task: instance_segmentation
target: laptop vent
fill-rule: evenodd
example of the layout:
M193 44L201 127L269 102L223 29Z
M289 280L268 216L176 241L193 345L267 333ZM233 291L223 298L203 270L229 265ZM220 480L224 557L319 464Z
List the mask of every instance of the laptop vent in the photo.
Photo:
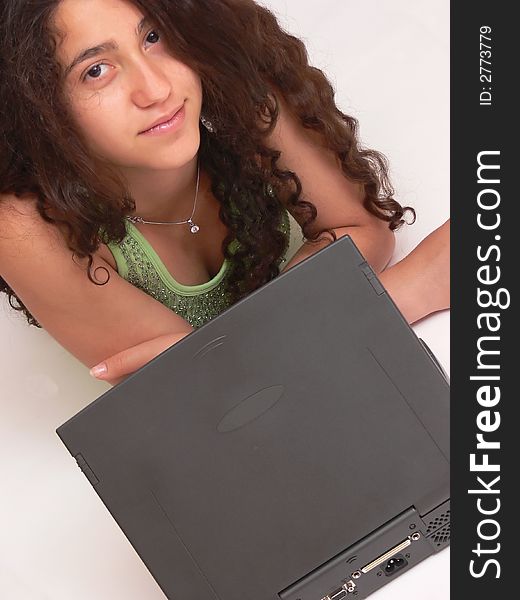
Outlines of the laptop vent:
M445 525L450 522L450 511L449 509L441 514L436 516L434 519L430 520L427 526L426 534L427 536L441 527Z
M448 524L433 533L432 535L428 536L437 547L439 547L449 542L450 540L450 522Z

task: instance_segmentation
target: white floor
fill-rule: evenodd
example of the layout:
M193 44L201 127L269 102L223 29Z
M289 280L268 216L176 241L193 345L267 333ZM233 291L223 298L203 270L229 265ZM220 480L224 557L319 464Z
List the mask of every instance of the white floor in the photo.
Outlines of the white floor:
M25 320L9 309L3 297L0 306L0 350L1 368L0 425L0 469L1 477L0 512L0 588L4 600L160 600L165 597L56 435L55 428L103 393L109 386L90 377L86 368L45 332L27 326ZM279 16L287 29L306 40L313 63L328 72L337 92L336 99L342 110L359 118L361 138L367 147L378 149L388 157L397 200L417 208L417 223L398 232L394 263L449 217L449 0L306 0L264 0ZM370 597L376 600L446 600L449 596L449 549L431 557ZM449 374L449 313L444 311L421 321L413 329L427 342Z

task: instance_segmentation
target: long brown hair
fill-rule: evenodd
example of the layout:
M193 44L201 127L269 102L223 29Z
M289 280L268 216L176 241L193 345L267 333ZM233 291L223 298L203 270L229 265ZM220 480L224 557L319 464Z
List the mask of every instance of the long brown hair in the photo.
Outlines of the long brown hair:
M401 226L405 211L416 212L393 199L386 157L377 151L360 148L357 119L342 113L335 104L333 87L322 71L310 65L304 42L282 29L272 12L250 0L129 0L158 27L171 52L200 76L203 90L202 112L215 126L216 134L201 127L200 162L212 179L212 192L220 203L220 218L230 231L223 243L223 253L232 265L228 288L234 302L279 275L277 263L286 245L279 228L283 200L303 217L303 235L315 240L321 232L309 236L307 229L318 213L313 203L300 198L302 186L296 173L278 168L279 152L268 147L264 141L275 125L278 114L277 92L282 94L290 109L304 127L319 132L324 146L336 152L346 177L365 186L364 208L388 223L391 231ZM124 217L136 208L134 202L114 168L93 158L69 113L63 91L63 71L56 58L57 31L53 27L53 17L60 0L3 0L0 23L0 193L35 196L37 209L46 221L65 225L68 247L81 258L89 256L87 275L94 285L104 285L91 277L92 255L102 242L121 242L126 233ZM41 327L8 284L0 276L0 290L8 294L10 306L25 313L29 324ZM235 237L239 242L238 250L230 254L227 246Z

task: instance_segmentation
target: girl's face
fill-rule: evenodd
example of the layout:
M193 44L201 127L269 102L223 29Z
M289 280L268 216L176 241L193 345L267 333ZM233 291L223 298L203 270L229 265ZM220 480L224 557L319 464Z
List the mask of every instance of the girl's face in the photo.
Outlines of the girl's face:
M196 154L200 144L199 121L202 99L201 81L196 73L171 55L162 38L161 31L147 23L138 9L124 0L60 0L55 17L55 26L66 36L58 41L57 58L67 70L64 84L72 115L92 151L111 164L124 168L153 169L157 170L177 168L187 164ZM182 105L184 114L177 126L159 135L143 135L143 131L149 128L158 120L166 119Z

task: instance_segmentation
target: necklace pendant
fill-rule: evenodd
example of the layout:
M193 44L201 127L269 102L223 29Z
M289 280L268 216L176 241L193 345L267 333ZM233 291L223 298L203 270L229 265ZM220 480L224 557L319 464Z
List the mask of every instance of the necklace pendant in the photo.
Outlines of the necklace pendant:
M199 227L199 226L194 223L190 218L187 222L187 223L190 227L190 231L194 234L198 232L200 228Z

